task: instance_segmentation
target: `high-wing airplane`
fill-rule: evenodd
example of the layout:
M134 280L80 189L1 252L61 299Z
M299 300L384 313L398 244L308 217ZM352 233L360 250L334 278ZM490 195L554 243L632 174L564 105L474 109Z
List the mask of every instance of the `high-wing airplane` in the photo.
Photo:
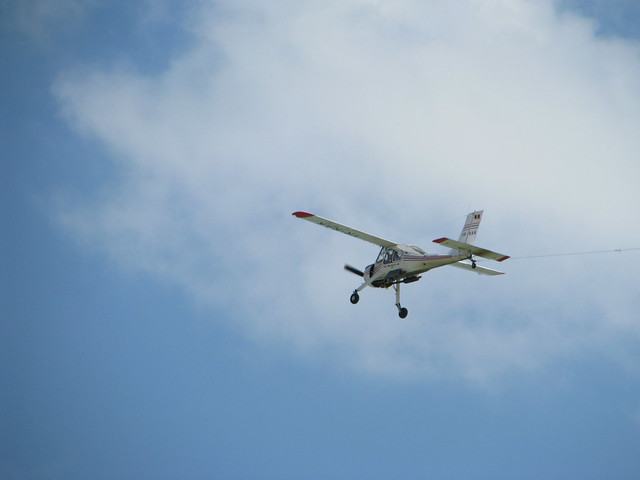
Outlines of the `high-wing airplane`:
M476 256L501 262L509 258L509 256L473 246L483 214L483 210L472 212L468 214L461 233L457 241L444 237L432 241L449 248L448 254L429 254L417 246L401 244L380 238L309 213L299 211L292 214L297 217L382 247L374 263L368 266L362 271L349 265L343 266L346 270L363 278L363 282L350 296L351 303L356 304L359 300L359 292L368 286L380 288L394 287L396 295L396 304L400 318L405 318L409 311L400 305L400 285L414 282L420 280L420 274L441 266L450 265L486 275L500 275L505 273L477 265L474 256Z

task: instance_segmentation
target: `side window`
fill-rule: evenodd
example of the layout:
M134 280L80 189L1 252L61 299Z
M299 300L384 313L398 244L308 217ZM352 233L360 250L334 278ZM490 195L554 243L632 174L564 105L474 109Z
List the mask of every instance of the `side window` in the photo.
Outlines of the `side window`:
M383 260L385 264L396 262L401 260L401 253L393 249L387 249L384 256L384 260Z
M377 259L376 258L376 263L381 262L387 264L400 261L402 258L402 252L400 252L390 248L383 248L380 252Z

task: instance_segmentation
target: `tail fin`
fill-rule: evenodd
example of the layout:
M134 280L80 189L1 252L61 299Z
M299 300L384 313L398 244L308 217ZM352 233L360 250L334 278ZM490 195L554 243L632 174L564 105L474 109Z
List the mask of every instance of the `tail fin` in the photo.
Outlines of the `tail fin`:
M466 244L473 245L475 241L480 223L482 218L483 210L475 211L468 214L463 228L458 241Z

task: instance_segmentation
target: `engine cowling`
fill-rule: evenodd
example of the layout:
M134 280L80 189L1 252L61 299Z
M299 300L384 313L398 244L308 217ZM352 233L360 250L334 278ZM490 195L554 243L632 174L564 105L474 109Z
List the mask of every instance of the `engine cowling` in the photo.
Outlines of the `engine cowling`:
M374 271L374 264L371 264L366 267L364 271L364 280L368 283L371 279L373 275Z

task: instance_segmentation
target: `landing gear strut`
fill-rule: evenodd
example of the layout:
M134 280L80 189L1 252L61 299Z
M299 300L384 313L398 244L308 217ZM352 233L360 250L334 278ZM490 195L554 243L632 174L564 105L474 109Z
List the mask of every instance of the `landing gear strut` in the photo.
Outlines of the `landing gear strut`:
M393 287L396 293L396 302L395 304L398 309L398 313L399 317L403 319L407 317L408 313L407 309L401 306L400 301L400 281L392 284ZM357 304L359 301L359 297L358 290L355 290L350 297L350 302L353 304ZM367 285L363 285L362 289L363 287Z
M400 283L396 283L392 285L395 290L396 294L396 302L395 304L398 309L398 311L399 317L403 319L407 317L408 313L407 309L401 306L400 301Z

